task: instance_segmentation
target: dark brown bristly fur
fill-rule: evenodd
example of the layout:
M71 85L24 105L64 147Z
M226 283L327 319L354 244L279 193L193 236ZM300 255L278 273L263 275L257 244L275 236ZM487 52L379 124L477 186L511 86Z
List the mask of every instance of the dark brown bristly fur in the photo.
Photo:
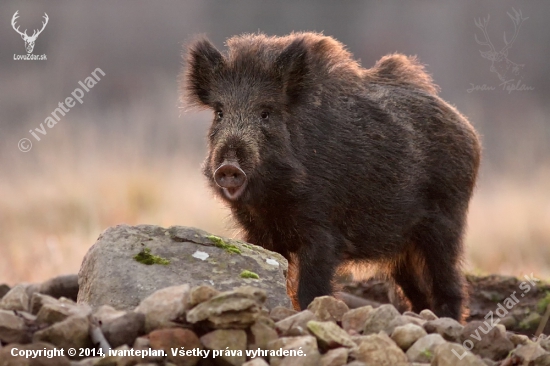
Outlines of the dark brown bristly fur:
M236 220L244 230L246 240L282 254L298 266L296 295L301 308L305 308L317 296L332 294L331 280L337 268L348 263L381 263L411 302L413 310L431 309L438 315L460 319L465 299L460 264L468 204L473 192L480 160L480 143L475 130L458 111L437 96L437 88L417 59L397 54L385 56L371 69L362 68L342 44L330 37L314 33L294 33L285 37L270 37L260 34L236 36L227 41L227 51L221 53L206 38L189 45L183 91L189 104L213 109L215 113L209 132L209 153L203 169L213 190L228 203ZM216 183L215 170L229 162L243 171L247 184L241 195L231 196Z

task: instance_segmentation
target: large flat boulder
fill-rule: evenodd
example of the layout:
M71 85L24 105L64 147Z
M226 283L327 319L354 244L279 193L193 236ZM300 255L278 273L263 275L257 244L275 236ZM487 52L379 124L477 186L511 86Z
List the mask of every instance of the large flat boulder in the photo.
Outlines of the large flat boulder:
M177 226L166 228L150 225L131 226L127 225L118 225L103 232L85 256L79 274L78 303L87 303L95 308L105 304L121 310L131 309L137 306L145 297L162 288L188 283L191 287L206 284L223 292L238 287L248 285L264 289L268 295L266 306L270 309L276 306L292 307L286 292L286 276L288 264L285 258L278 254L254 245L213 235L199 229Z

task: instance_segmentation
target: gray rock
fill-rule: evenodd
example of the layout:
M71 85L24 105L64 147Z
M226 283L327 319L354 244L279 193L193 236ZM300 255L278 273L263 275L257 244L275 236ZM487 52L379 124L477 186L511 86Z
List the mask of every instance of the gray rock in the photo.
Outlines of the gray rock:
M261 349L267 349L268 343L278 338L278 335L274 328L274 325L271 319L263 317L261 317L250 327L250 331L248 343L248 349L254 350Z
M312 320L316 320L315 316L310 310L305 310L286 318L274 324L278 333L283 336L294 336L307 335L307 323Z
M72 300L76 302L79 289L78 280L78 274L71 274L69 275L64 275L53 278L41 284L38 288L38 292L43 294L48 295L54 298L59 298L64 297L68 299Z
M410 323L405 325L396 327L391 334L391 338L402 350L406 351L419 339L427 335L426 331L422 327L415 324Z
M349 353L349 350L346 348L337 348L328 351L323 355L321 357L321 366L341 366L346 365Z
M432 311L428 309L423 309L419 314L419 316L428 321L435 320L439 318L432 312Z
M429 321L424 324L424 329L429 333L437 333L441 335L445 340L452 342L460 342L460 338L464 327L458 322L454 319L445 317Z
M368 365L387 366L404 366L409 365L406 354L383 332L378 333L380 334L375 334L364 336L358 347L351 350L350 356L356 360L364 363Z
M402 326L409 324L413 324L419 326L423 328L423 327L426 322L427 321L421 318L405 315L399 315L392 319L384 330L385 334L391 335L397 327Z
M341 322L344 314L349 311L348 306L342 301L331 296L322 296L316 298L309 304L308 309L313 312L317 319L321 321L326 321Z
M406 354L408 358L411 362L427 363L431 362L435 352L435 348L441 344L446 343L442 336L436 333L434 334L429 334L419 339L407 350Z
M245 289L236 289L232 291L223 292L207 301L200 304L187 312L187 322L194 324L200 322L208 322L209 326L220 329L235 328L246 328L255 322L260 315L262 305L261 300L265 299L265 294L262 290L263 295L258 295L256 290L249 290Z
M0 299L2 299L5 295L6 294L10 291L10 287L6 284L0 284Z
M260 358L255 358L245 363L241 366L269 366L269 365L264 359Z
M101 330L112 348L115 348L124 345L132 346L137 337L145 334L145 321L146 317L144 314L135 312L128 312L120 316L101 323Z
M464 327L461 334L460 341L463 345L471 349L469 350L482 358L488 358L494 360L500 360L505 358L515 347L515 346L500 329L495 327L489 330L486 335L484 332L491 326L488 322L472 321ZM468 340L467 344L463 343Z
M373 311L373 307L369 305L369 306L360 307L355 309L350 310L343 315L342 320L342 325L343 329L349 333L353 333L358 334L362 332L365 326L366 321L371 311Z
M251 285L268 291L269 297L266 302L268 309L280 305L290 307L291 303L286 291L286 273L288 266L287 261L280 255L257 246L236 240L217 237L198 229L176 226L166 229L158 226L146 225L132 226L120 225L104 231L86 255L79 273L79 286L78 303L85 302L95 307L106 304L121 310L131 309L136 306L145 298L159 289L180 284L184 281L192 287L205 284L210 285L221 291L227 291L239 286ZM141 262L154 264L148 265Z
M186 304L190 289L188 283L183 285L167 287L157 291L150 295L142 301L136 309L135 307L135 312L141 313L145 315L145 332L148 333L155 329L162 328L169 328L179 325L174 321L181 320L185 320Z
M433 359L431 365L434 366L487 366L481 359L470 352L460 345L455 343L449 343L445 342L437 346L434 351Z
M520 334L510 333L512 332L508 332L507 331L506 336L513 344L515 348L519 345L525 345L529 343L531 343L531 341L528 336Z
M33 338L33 342L38 342L43 341L65 349L72 348L78 349L83 348L89 348L94 347L89 336L89 328L90 324L88 316L77 315L73 315L60 322L50 326L42 330L35 332ZM78 354L73 358L78 358Z
M86 316L91 314L91 308L85 304L77 304L72 300L61 298L62 299L52 301L50 300L43 304L36 315L36 322L40 325L51 325L55 323L60 322L72 315L81 315Z
M290 356L274 356L270 357L270 366L319 366L321 356L318 350L316 339L312 336L306 335L308 336L288 337L283 337L269 343L269 349L275 351L282 349L283 353L286 350L290 351L303 352L302 355Z
M11 289L4 295L0 301L0 310L9 310L24 311L29 312L30 300L27 290L28 287L33 286L30 284L18 284Z
M522 346L518 346L512 353L512 355L518 358L523 361L522 365L530 365L530 362L533 362L544 355L549 354L537 343L532 343Z
M244 330L226 329L220 329L206 334L200 338L201 343L203 344L205 348L214 351L222 351L222 355L214 358L215 363L219 365L223 365L227 364L237 366L242 365L246 360L246 353L245 353L247 341L246 333ZM227 351L235 351L235 354L227 353Z
M22 344L30 342L31 338L31 333L28 329L25 320L21 317L15 314L14 311L0 310L0 341L7 343L20 343Z
M368 315L363 329L363 335L376 334L381 331L385 331L388 327L392 320L400 316L399 312L397 310L392 304L386 304L372 310Z
M277 306L272 309L269 315L271 319L275 322L276 322L280 321L297 313L298 313L296 310L281 306Z
M350 337L347 332L340 327L335 323L331 321L327 321L321 322L312 320L307 323L307 327L311 334L317 338L319 346L323 349L329 349L341 347L347 347L351 348L356 346Z
M203 348L199 339L195 333L189 329L174 328L170 329L162 329L153 331L149 335L150 342L147 346L141 348L148 348L149 346L154 349L164 350L168 357L168 361L178 366L195 366L202 358L198 355L180 355L179 353L175 355L172 354L172 350L176 349L184 351L190 351L194 349L202 350Z
M221 292L217 290L210 286L206 285L201 285L191 289L187 302L187 307L190 309L201 303L205 302L218 295Z

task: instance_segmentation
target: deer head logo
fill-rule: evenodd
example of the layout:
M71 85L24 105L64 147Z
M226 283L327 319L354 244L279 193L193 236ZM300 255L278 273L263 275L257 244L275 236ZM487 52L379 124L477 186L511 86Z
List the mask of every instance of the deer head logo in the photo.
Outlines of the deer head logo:
M510 75L519 75L520 70L524 67L524 65L515 63L508 59L508 52L512 45L516 39L522 24L527 18L523 18L521 11L519 12L512 8L514 15L507 13L514 25L514 32L509 42L506 36L506 32L504 32L504 40L505 46L498 52L490 40L487 30L490 17L475 20L475 25L482 30L486 40L481 42L475 34L475 39L478 44L489 47L489 50L485 51L480 51L482 57L491 61L490 71L497 74L501 82L505 83L510 81Z
M47 13L42 17L46 20L42 24L42 28L39 30L35 29L32 35L30 36L27 35L27 29L23 32L19 31L19 25L16 29L16 20L19 16L17 10L16 13L13 15L11 23L13 28L16 32L20 34L25 43L25 47L28 54L32 53L34 48L36 39L38 36L44 29L47 24L49 19Z

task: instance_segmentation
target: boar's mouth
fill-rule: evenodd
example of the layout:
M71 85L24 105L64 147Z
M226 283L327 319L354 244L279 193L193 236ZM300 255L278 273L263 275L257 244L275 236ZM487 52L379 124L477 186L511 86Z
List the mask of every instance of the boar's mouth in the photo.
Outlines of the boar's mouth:
M242 195L246 188L248 181L246 174L240 167L237 161L224 161L216 170L214 173L214 181L222 189L224 194L228 199L233 201L238 199Z

